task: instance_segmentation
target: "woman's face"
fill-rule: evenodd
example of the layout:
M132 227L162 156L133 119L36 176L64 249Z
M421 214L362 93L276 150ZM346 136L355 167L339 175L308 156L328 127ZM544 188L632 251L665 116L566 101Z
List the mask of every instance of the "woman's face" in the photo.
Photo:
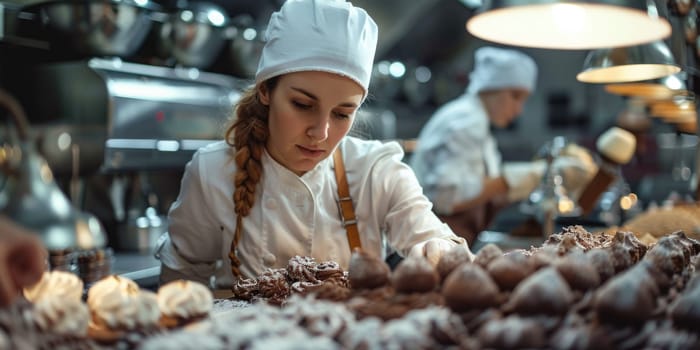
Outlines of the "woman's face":
M298 175L301 175L315 167L319 162L329 156L343 137L348 133L354 120L356 112L362 101L364 89L351 79L333 73L309 71L286 74L280 77L275 88L269 92L262 83L258 91L261 102L269 107L268 121L270 132L266 147L269 154L278 162Z
M527 90L521 89L503 89L490 92L487 93L487 96L484 101L492 124L500 128L504 128L511 124L522 112L524 105L530 94Z

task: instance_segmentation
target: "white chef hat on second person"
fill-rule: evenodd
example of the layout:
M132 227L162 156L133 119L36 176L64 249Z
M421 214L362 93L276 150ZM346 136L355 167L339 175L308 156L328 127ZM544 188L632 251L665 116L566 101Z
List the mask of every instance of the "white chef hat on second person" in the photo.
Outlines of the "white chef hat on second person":
M272 14L265 35L266 43L262 52L255 78L256 84L281 74L303 71L322 71L334 73L350 78L363 87L366 97L368 89L376 48L378 33L377 25L365 10L354 6L344 0L287 0L279 11Z
M515 50L485 46L476 50L474 68L469 77L470 79L467 92L474 94L484 91L506 88L522 88L532 92L535 88L537 76L537 66L535 62L532 58L525 54Z

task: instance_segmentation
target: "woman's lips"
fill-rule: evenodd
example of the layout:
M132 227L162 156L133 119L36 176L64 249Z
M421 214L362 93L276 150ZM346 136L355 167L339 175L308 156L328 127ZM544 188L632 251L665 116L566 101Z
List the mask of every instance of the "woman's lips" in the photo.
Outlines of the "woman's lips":
M325 151L322 149L297 145L297 148L301 151L304 156L316 158L316 157L320 157Z

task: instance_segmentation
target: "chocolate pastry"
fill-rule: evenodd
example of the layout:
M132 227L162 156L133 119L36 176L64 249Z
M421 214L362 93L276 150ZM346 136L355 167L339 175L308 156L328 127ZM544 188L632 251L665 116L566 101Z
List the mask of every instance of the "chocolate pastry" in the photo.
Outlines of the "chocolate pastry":
M399 263L391 275L391 281L394 288L398 293L424 293L434 290L438 285L440 277L438 273L428 260L421 256L417 257L409 256Z
M352 289L372 289L382 287L389 284L391 271L388 265L381 259L371 254L360 250L356 250L351 257L348 270L348 277L350 285Z
M291 281L316 282L315 272L316 274L316 263L314 257L302 256L297 255L289 259L286 270L287 274Z
M286 269L271 269L267 268L258 278L258 285L260 296L263 298L278 300L285 298L289 295L291 291L289 283L287 282Z
M469 263L465 263L458 266L445 280L442 287L442 294L445 298L445 302L454 312L464 312L476 309L485 309L497 305L499 301L499 290L496 284L485 270L478 265Z
M638 324L647 320L652 314L656 306L656 298L661 293L652 275L654 267L646 262L640 262L630 269L612 278L597 290L594 298L593 305L599 320L605 322L628 324Z
M444 280L449 273L457 266L462 263L466 262L470 262L470 253L467 247L463 245L457 245L452 248L443 255L440 259L437 265L437 271L440 277L440 280Z
M577 250L572 250L564 256L557 259L553 264L559 273L566 281L572 289L584 291L598 287L600 283L600 277L598 271L588 258L588 256L583 251L576 249Z
M600 282L603 283L613 276L615 273L615 269L612 254L609 249L597 248L593 248L585 253L591 263L598 273Z
M503 255L503 251L496 245L492 243L488 243L483 247L476 253L474 263L480 266L485 269L489 264L494 259Z
M545 331L541 325L533 319L523 318L515 315L511 315L503 319L495 319L488 322L480 328L477 335L482 347L496 349L531 349L542 348L546 346L547 342Z
M323 281L330 279L345 279L345 274L343 270L337 262L333 261L326 261L321 263L320 263L315 266L315 277L320 280Z
M313 282L309 281L297 281L292 283L290 287L293 292L305 295L312 292L315 288L323 284L323 282L321 281L317 281Z
M503 307L505 312L514 312L525 315L562 315L567 312L574 299L570 288L562 276L552 267L548 267L538 271L520 283L513 291L508 302Z
M259 288L257 280L254 278L249 279L239 279L232 289L235 298L245 300L251 300L255 295L259 293Z
M490 275L497 284L501 290L511 290L534 271L534 269L528 257L523 251L517 250L515 251L509 252L495 259L488 265L487 270Z

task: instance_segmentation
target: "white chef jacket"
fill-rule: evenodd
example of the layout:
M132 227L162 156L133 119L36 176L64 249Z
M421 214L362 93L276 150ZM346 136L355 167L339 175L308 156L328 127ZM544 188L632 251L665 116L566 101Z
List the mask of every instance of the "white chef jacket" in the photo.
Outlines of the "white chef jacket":
M351 254L345 228L341 224L337 201L338 196L332 156L328 158L300 177L276 162L265 151L262 158L263 176L257 186L255 203L249 215L243 219L243 229L238 248L242 274L253 278L268 268L282 268L294 255L313 256L317 261L334 260L347 270ZM396 142L367 141L345 136L340 144L343 154L350 194L353 200L363 250L385 258L385 243L404 256L416 244L431 238L442 238L460 244L466 244L431 212L432 205L424 195L412 170L402 161L403 151ZM214 273L219 287L229 285L233 280L228 255L236 224L233 198L235 165L233 148L221 141L204 147L196 152L186 167L179 195L169 211L169 237L160 252L161 260L164 265L195 280L206 281Z
M438 109L422 129L419 135L415 151L411 158L410 163L428 198L433 202L436 212L448 216L456 204L474 198L481 192L484 176L499 177L502 158L490 129L490 123L486 110L477 94L466 93Z

